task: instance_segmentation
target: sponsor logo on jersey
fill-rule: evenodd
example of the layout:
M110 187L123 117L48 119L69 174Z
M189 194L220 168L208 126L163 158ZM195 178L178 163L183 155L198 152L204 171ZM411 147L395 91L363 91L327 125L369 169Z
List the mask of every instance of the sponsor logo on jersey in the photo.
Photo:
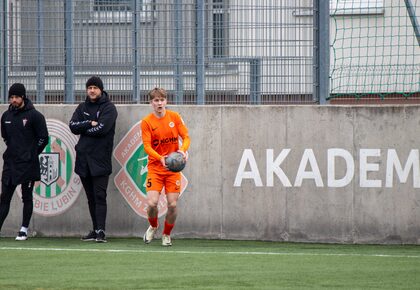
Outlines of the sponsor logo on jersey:
M168 137L170 138L165 138L160 140L160 142L159 140L160 144L166 144L170 143L175 144L180 141L178 139L177 137Z

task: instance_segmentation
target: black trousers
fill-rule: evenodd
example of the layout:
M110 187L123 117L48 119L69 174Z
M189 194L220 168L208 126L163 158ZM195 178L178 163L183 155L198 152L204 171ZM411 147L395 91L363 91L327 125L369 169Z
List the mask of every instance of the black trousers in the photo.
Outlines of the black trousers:
M34 181L21 184L22 199L23 205L23 210L22 227L28 227L32 216L33 210L33 195ZM0 197L0 231L3 224L9 212L10 208L10 204L15 190L18 185L10 185L2 184L2 191Z
M107 200L106 202L107 194L107 188L108 184L109 176L89 176L87 177L80 177L87 196L89 209L90 214L93 226L93 230L105 230L107 210Z

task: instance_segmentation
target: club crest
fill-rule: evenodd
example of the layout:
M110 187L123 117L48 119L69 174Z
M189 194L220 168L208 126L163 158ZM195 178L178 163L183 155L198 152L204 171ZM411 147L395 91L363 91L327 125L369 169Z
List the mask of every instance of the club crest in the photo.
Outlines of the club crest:
M41 182L48 186L58 180L59 176L59 168L60 170L59 164L60 158L59 160L60 155L57 151L52 153L44 153L40 154L39 160L40 160Z
M82 186L79 176L74 173L75 150L74 148L79 138L70 132L67 124L55 119L46 119L49 135L49 141L43 152L39 155L41 180L35 183L33 196L34 202L34 213L44 216L55 216L60 215L72 207L81 192Z

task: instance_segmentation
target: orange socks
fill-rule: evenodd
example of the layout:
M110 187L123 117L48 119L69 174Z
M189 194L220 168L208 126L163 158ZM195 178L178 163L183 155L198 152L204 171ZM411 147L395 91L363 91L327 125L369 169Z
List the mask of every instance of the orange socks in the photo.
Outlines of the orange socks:
M158 217L149 217L148 220L150 225L155 228L158 227Z
M173 228L175 224L169 224L165 219L164 226L163 234L168 235L170 235ZM156 217L153 218L149 217L148 220L150 225L155 228L158 227L158 218Z
M174 224L170 224L166 222L168 221L165 220L163 234L166 235L170 235L172 230L174 226Z

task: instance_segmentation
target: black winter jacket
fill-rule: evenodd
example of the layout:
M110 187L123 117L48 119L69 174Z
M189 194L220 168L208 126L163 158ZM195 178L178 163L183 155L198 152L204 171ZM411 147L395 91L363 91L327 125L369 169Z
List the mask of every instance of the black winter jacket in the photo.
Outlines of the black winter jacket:
M80 135L80 139L75 147L76 153L76 157L75 172L81 177L110 175L112 172L112 161L111 161L115 131L116 119L118 114L115 105L110 101L107 93L104 90L101 97L95 102L91 102L88 96L83 103L78 105L69 123L70 130L76 135ZM98 125L94 127L91 125L91 121L97 121Z
M48 132L44 116L39 112L35 108L30 100L25 98L23 108L17 109L10 106L6 112L4 112L1 118L1 134L3 139L6 144L7 148L3 155L4 165L3 163L2 183L10 185L16 185L32 181L36 181L40 180L40 165L38 156L43 150L48 143Z

